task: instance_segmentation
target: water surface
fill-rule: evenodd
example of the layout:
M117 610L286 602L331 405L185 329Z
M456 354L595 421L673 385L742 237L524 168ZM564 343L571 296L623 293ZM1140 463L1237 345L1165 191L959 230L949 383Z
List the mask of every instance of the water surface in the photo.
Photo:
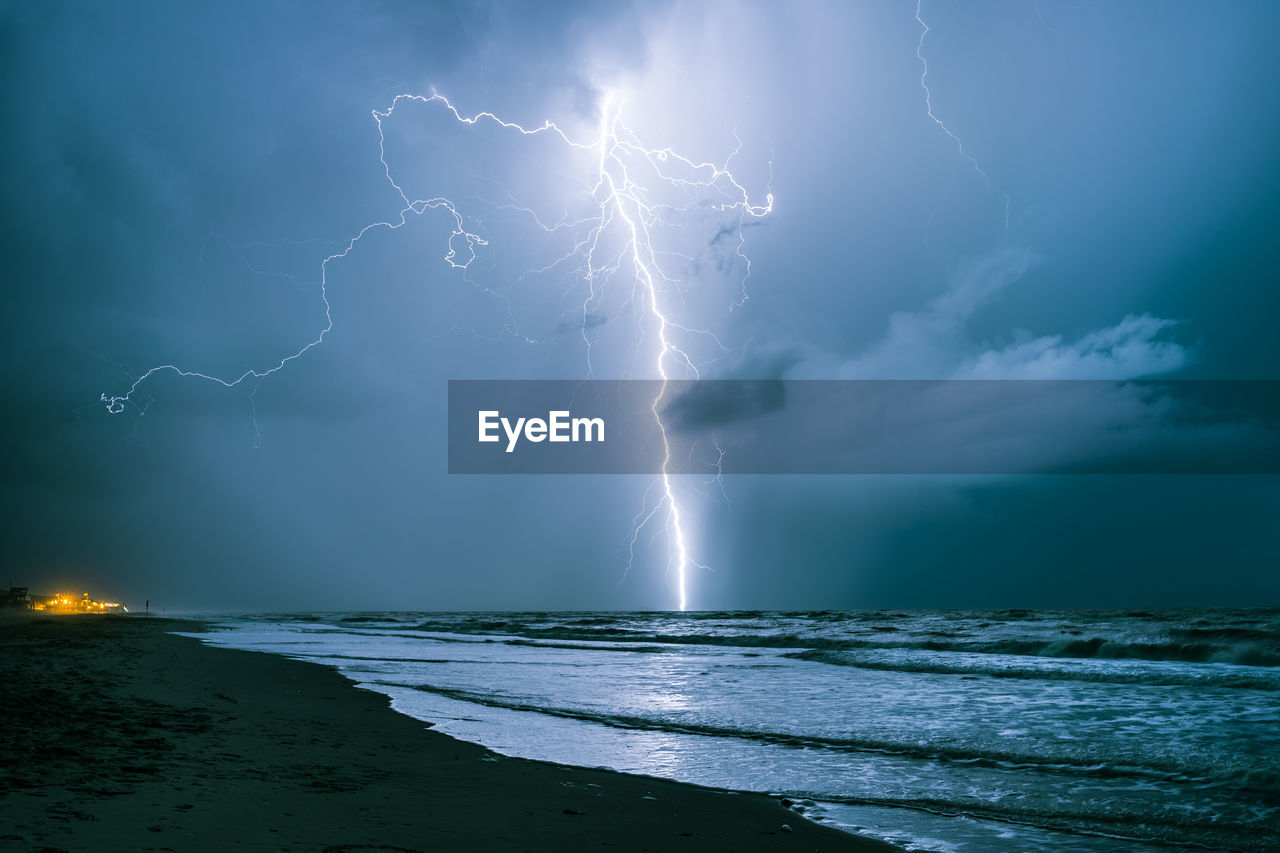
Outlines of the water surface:
M1256 851L1280 849L1280 610L595 613L343 613L216 617L220 630L200 637L214 644L265 651L332 665L362 686L388 694L396 710L434 724L439 730L505 754L785 795L811 817L923 851L1143 851L1186 846Z

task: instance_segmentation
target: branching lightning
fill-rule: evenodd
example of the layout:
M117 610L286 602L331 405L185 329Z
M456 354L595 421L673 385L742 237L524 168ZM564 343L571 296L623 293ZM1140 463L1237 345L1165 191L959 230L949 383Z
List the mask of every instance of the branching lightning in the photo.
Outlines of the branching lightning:
M682 288L688 285L664 270L664 258L693 260L672 249L660 250L655 244L655 230L677 215L700 211L729 219L712 241L728 236L735 240L734 252L745 270L739 283L740 296L728 309L745 302L750 263L744 252L744 221L764 217L773 209L773 194L767 191L764 203L755 203L729 167L742 142L722 164L693 160L668 148L647 148L623 120L623 100L612 93L602 99L597 137L579 142L550 120L532 128L505 120L488 111L466 116L444 96L434 92L429 95L403 94L396 96L385 111L373 111L384 175L403 205L395 218L368 224L320 263L320 295L325 307L325 325L311 340L273 364L226 378L169 364L155 366L137 377L123 395L100 395L109 413L120 413L132 405L141 385L164 372L206 380L228 388L259 382L323 343L334 327L327 290L329 265L348 256L367 233L380 229L395 230L429 210L444 211L454 223L445 244L444 263L465 274L489 240L468 228L457 204L445 197L411 198L394 176L386 151L385 126L400 105L412 104L443 109L463 126L489 122L504 130L525 136L553 135L570 148L594 154L595 172L586 181L594 215L551 224L509 195L510 203L493 207L526 213L537 227L548 233L567 231L573 234L572 248L563 256L528 274L546 272L574 260L587 288L581 312L588 376L592 375L590 310L606 287L619 276L631 282L631 303L648 315L650 333L642 330L636 346L651 338L652 374L661 380L660 391L649 406L666 452L656 489L647 490L641 510L636 514L627 546L633 560L640 532L653 523L668 540L668 569L674 574L678 607L688 608L687 575L692 568L708 568L692 557L686 530L688 517L679 500L670 445L661 413L670 381L678 375L698 378L700 368L681 341L686 336L703 336L720 345L711 329L691 327L677 315ZM658 197L657 188L686 194L688 202L677 206ZM506 302L502 293L466 279L487 294ZM529 342L511 322L508 330Z
M932 101L932 93L927 81L929 70L927 60L924 55L924 44L930 28L922 18L922 0L917 0L915 14L915 19L921 28L920 38L917 46L916 54L922 66L920 85L924 92L928 117L955 143L958 154L969 163L975 172L982 178L988 191L995 194L1002 200L1004 209L1003 220L1005 231L1009 229L1011 200L1008 194L994 186L986 172L975 158L965 150L963 142L934 112Z
M695 259L659 242L658 228L679 226L679 216L704 214L722 219L711 243L729 240L742 270L737 295L726 308L730 311L746 302L751 263L745 252L744 225L772 212L774 198L769 186L763 203L756 203L729 167L742 148L741 139L722 164L693 160L669 148L648 148L623 120L623 100L614 93L602 97L596 137L579 141L550 120L529 128L488 111L466 115L444 96L433 91L430 95L398 94L385 110L371 112L377 128L379 157L386 180L400 198L398 215L366 225L320 261L319 294L324 307L324 326L309 340L274 362L226 377L169 363L152 367L134 378L124 394L101 394L107 413L145 415L153 400L139 389L151 378L163 373L208 381L227 388L249 386L256 447L260 438L255 395L261 382L323 343L335 327L328 293L330 264L347 257L369 232L398 229L430 210L444 212L452 222L441 259L470 285L504 305L509 321L504 331L527 343L538 343L520 332L506 294L467 275L489 241L474 224L475 211L465 216L454 201L443 196L413 198L397 180L387 154L386 126L398 108L412 104L442 110L461 126L489 125L523 137L550 136L572 150L588 155L595 167L581 184L589 198L588 215L555 221L536 212L494 181L506 197L505 203L488 203L488 212L516 211L547 235L571 235L571 247L553 261L521 273L515 282L572 268L575 282L585 283L580 326L588 378L593 377L593 308L618 280L631 283L627 305L648 317L648 325L637 329L636 356L644 352L653 360L643 372L660 379L660 391L649 406L665 452L661 473L646 491L623 547L629 555L627 571L633 566L641 533L651 527L651 538L664 534L668 544L668 571L674 575L678 608L688 608L687 577L691 568L709 568L693 558L687 534L688 515L679 498L671 449L661 414L672 379L698 377L700 367L684 341L701 337L725 349L711 328L691 326L681 310L686 289L698 283L682 281L666 267L672 262L694 264ZM927 114L992 193L1003 201L1005 231L1009 228L1011 202L946 123L935 113L924 44L931 29L922 17L922 0L916 0L915 19L921 30L916 52ZM659 190L686 194L684 205L662 200Z

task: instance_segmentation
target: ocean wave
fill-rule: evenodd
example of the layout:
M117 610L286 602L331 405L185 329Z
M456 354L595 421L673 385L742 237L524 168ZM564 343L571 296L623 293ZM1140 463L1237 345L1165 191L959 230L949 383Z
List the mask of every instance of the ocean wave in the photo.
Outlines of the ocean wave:
M1132 778L1231 786L1238 790L1254 788L1274 795L1277 779L1256 778L1247 782L1232 768L1210 767L1196 771L1174 763L1143 765L1100 762L1096 759L1066 755L1048 756L1011 751L858 737L838 738L811 734L757 730L633 715L541 705L470 691L419 683L387 682L381 685L406 688L487 707L534 713L621 728L704 736L734 738L792 747L875 753L925 760L943 761L1011 770L1029 770L1109 778Z
M1147 668L1134 669L1029 665L1000 659L995 655L954 656L944 657L937 655L930 657L903 655L891 655L839 650L808 650L784 654L786 658L869 670L929 674L973 675L1020 679L1084 681L1088 682L1161 686L1203 686L1271 691L1280 691L1280 678L1275 674L1233 670L1194 671ZM987 657L997 658L988 662Z
M603 642L591 645L581 643L561 642L550 640L520 639L506 639L499 642L505 645L566 650L589 651L595 652L604 651L610 651L645 654L656 654L667 653L671 651L670 646L660 645L640 645L628 643L612 643Z
M828 810L832 805L869 806L900 808L948 817L963 817L1052 830L1078 836L1108 839L1120 842L1115 849L1124 850L1129 843L1153 844L1162 849L1230 850L1239 853L1274 853L1280 843L1280 831L1264 822L1252 823L1226 818L1216 809L1203 814L1177 810L1168 810L1156 813L1128 812L1122 808L1112 811L1034 808L1004 804L996 806L967 799L950 799L943 797L844 797L800 792L791 796L783 795L782 802L806 817L820 823L829 823Z
M1194 663L1224 663L1257 667L1280 667L1280 649L1274 634L1269 634L1270 642L1184 641L1177 639L1149 641L1129 641L1104 637L1076 638L1046 641L1042 639L1008 639L985 643L963 644L928 641L919 645L923 649L933 651L960 651L976 653L1055 658L1163 661Z
M545 626L512 621L453 621L427 620L415 625L413 629L433 633L485 634L499 633L533 640L619 641L649 643L775 647L806 647L816 642L821 643L828 642L820 638L807 638L796 635L690 633L686 634L664 633L607 625L587 626L577 619Z
M639 643L818 650L901 649L1026 657L1198 663L1222 663L1253 667L1280 667L1280 635L1273 631L1231 628L1169 628L1164 639L1128 639L1099 636L1084 637L1075 629L1067 637L1017 636L985 641L972 641L961 631L931 630L909 637L905 628L871 623L858 626L858 632L866 635L833 637L794 632L776 633L673 633L639 630L614 624L587 625L573 621L544 625L513 621L444 622L427 620L413 627L418 630L442 633L499 633L537 640L602 641Z
M405 620L384 614L379 614L375 615L356 615L340 617L337 621L341 623L353 624L376 623L399 623Z

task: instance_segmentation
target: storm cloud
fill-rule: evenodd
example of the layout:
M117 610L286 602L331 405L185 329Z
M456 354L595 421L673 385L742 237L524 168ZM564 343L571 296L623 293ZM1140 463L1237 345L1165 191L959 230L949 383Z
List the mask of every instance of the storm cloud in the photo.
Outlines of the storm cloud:
M932 106L1011 204L1006 228L1002 201L925 112L913 3L714 4L272 4L8 3L1 12L6 297L0 348L5 392L4 484L8 575L39 592L70 584L110 597L176 608L646 608L672 605L663 536L648 530L628 571L631 522L654 497L650 478L448 476L445 429L448 379L584 378L609 377L651 375L652 336L639 295L624 287L584 312L585 281L564 228L590 206L590 159L547 139L529 141L408 107L386 126L385 151L395 175L424 195L454 193L466 225L489 240L465 273L444 260L454 221L440 208L367 233L348 255L321 266L372 222L395 222L403 202L388 182L373 114L402 92L444 93L467 114L488 110L534 127L550 119L588 138L598 124L604 91L624 92L628 122L651 143L732 168L754 195L775 194L772 213L737 232L704 203L662 237L692 357L705 376L735 379L1274 379L1280 359L1274 262L1280 70L1267 57L1280 11L1272 3L924 4ZM688 478L691 548L715 571L690 578L696 607L1250 603L1276 600L1274 518L1280 499L1275 477ZM326 326L322 267L333 328L322 344L267 378L230 387L165 371L152 376L118 416L100 403L158 364L230 378L297 352ZM699 419L767 417L778 400L738 398L701 407Z

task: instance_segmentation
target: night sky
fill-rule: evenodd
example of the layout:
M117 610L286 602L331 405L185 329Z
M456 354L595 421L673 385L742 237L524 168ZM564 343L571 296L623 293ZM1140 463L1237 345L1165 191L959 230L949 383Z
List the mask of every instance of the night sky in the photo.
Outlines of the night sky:
M608 91L621 92L627 123L646 144L724 163L757 201L772 190L775 209L725 237L714 214L667 235L692 262L680 309L713 329L722 346L695 345L708 375L750 378L1278 378L1280 66L1273 61L1280 6L1271 2L923 2L931 119L917 49L923 31L911 0L877 2L628 4L6 3L0 10L4 105L4 427L5 579L43 593L65 588L165 609L652 609L675 605L662 531L642 530L629 569L627 543L652 481L644 477L466 477L446 475L445 410L447 379L584 377L583 281L571 264L545 270L566 246L514 207L554 220L573 214L589 181L590 158L547 139L458 123L441 110L407 103L385 122L385 158L414 197L448 196L487 243L465 272L445 262L452 220L439 208L373 233L323 268L334 327L323 343L275 374L231 388L165 371L146 381L118 415L102 404L156 364L230 378L279 363L325 328L321 265L370 223L397 220L404 205L384 173L375 118L399 93L442 93L467 116L486 110L533 128L547 120L591 141ZM1280 484L1275 476L741 477L684 483L696 569L689 580L691 608L1127 607L1280 604ZM653 375L636 303L604 301L587 318L595 375L629 379ZM745 268L734 244L751 260L747 302L728 312Z

